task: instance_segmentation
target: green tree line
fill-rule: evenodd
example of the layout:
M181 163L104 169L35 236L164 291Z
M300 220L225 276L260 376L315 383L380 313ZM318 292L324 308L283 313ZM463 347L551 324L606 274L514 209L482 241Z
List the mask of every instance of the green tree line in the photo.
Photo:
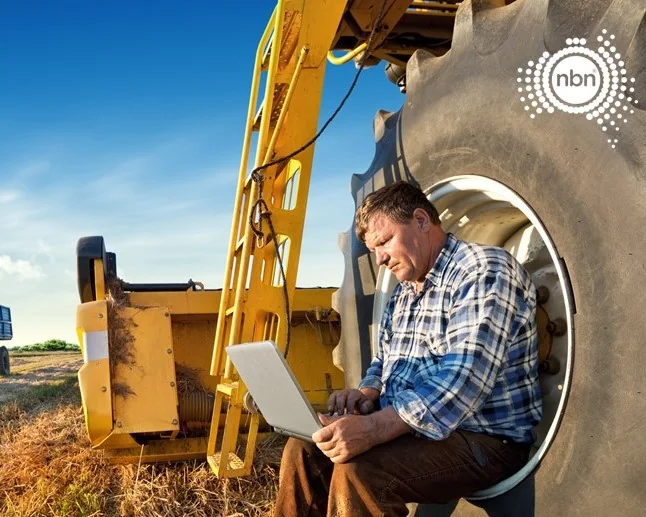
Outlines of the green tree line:
M59 339L51 339L44 342L14 347L10 350L13 352L32 352L41 351L45 352L56 351L76 351L80 352L80 346L74 343L70 343Z

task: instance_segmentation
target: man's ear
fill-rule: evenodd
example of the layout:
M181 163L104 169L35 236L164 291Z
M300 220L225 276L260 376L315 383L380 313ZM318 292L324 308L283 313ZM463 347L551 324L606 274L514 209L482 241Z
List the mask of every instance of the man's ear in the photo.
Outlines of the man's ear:
M415 220L418 227L423 231L427 231L430 227L430 218L426 211L420 208L416 208L413 214L413 217Z

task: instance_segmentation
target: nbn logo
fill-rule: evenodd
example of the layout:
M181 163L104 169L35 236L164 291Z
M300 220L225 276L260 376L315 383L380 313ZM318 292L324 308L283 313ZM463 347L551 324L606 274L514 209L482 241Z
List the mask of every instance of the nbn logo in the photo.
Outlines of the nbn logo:
M556 74L556 87L577 87L581 86L588 87L588 86L595 87L597 86L597 77L594 73L583 74L575 73L573 69L569 69L569 74L562 73Z

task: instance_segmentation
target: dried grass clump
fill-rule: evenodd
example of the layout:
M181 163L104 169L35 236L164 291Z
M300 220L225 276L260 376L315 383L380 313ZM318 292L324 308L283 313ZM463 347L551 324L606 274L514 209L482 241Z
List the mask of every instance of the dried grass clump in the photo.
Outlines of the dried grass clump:
M112 382L111 385L112 392L115 396L119 396L125 398L131 395L137 395L127 384L118 382Z
M117 368L121 366L134 367L135 359L133 348L134 337L131 328L136 325L131 318L125 318L123 309L130 306L129 296L123 290L123 281L110 274L106 279L106 294L108 318L108 343L112 390L117 395L125 398L135 393L128 386L115 380Z
M213 392L206 387L202 381L200 374L202 370L197 368L192 368L175 362L175 371L178 395L197 393L204 393L213 395Z
M202 517L265 516L272 513L277 486L280 456L285 439L281 436L273 436L258 445L251 477L226 480L217 479L205 461L178 462L173 464L127 465L109 465L104 461L102 453L91 449L84 426L77 381L64 383L55 404L52 400L27 410L13 405L4 412L5 405L0 407L0 514L11 517L24 516L57 515L69 517L96 515L133 517L172 516Z
M117 307L130 307L130 299L128 294L126 294L123 288L125 282L114 275L108 275L105 280L106 298L108 302Z

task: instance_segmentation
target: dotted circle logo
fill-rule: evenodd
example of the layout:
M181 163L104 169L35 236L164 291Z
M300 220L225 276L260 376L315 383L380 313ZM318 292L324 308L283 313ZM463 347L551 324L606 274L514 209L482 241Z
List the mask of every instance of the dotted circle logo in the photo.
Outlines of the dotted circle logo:
M628 78L622 57L613 44L614 34L608 35L606 29L596 38L599 45L596 50L586 47L587 41L583 38L567 38L566 47L553 54L546 51L535 61L528 61L526 68L518 68L518 91L525 110L532 119L543 113L552 113L556 110L575 115L585 115L588 120L595 121L603 132L618 132L622 123L626 123L628 115L634 113L631 103L638 104L637 99L633 99L635 78ZM614 149L618 139L609 137L608 142Z

